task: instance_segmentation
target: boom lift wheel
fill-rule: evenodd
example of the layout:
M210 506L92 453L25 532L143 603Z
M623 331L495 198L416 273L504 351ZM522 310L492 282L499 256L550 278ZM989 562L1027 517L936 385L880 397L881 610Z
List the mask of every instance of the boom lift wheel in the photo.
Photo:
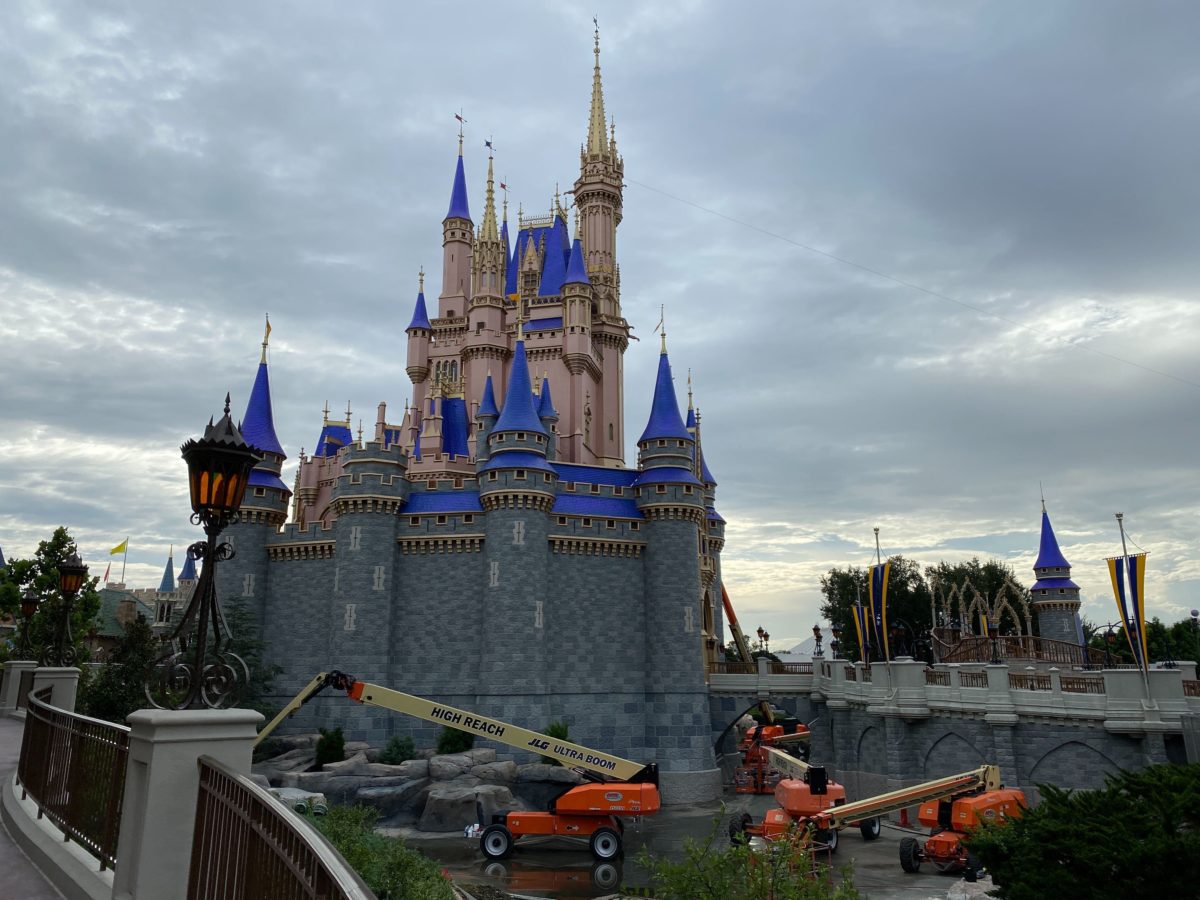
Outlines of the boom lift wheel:
M965 866L964 879L967 883L977 883L979 871L981 867L978 859L973 852L968 850Z
M736 845L748 843L747 828L752 824L753 820L752 816L748 813L743 813L739 815L736 814L730 817L727 828L731 843Z
M881 833L881 822L880 818L877 817L860 822L859 828L863 839L867 841L872 841L878 838Z
M834 827L829 829L821 829L816 832L815 839L819 842L828 846L828 850L830 854L836 853L839 841L839 831Z
M480 839L480 848L484 855L491 859L504 859L509 857L513 851L514 842L512 834L505 825L497 823L490 825L483 830Z
M621 873L619 868L611 862L602 861L595 863L591 871L592 884L596 887L610 890L615 888L619 885Z
M622 851L622 840L617 831L608 827L600 827L592 834L590 840L590 848L594 857L599 860L610 860L620 855Z
M921 863L919 844L916 839L911 837L904 837L899 844L899 856L902 869L908 873L918 873Z

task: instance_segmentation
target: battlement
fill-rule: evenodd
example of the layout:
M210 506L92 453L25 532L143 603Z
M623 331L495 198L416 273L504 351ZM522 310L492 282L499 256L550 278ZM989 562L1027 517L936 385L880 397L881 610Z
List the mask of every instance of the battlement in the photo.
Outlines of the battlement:
M362 445L354 444L342 449L339 453L342 457L344 467L348 468L369 465L375 465L385 467L397 467L403 471L407 466L409 461L401 444L394 442L386 445L375 440ZM400 426L391 426L394 430L399 431Z

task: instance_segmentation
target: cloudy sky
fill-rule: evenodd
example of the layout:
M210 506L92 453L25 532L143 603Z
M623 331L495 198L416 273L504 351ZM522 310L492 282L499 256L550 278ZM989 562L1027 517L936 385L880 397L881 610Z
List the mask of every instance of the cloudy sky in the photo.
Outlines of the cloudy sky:
M130 535L128 584L156 585L169 548L194 540L178 446L217 413L227 389L240 413L253 380L265 312L273 322L271 368L278 435L292 459L315 445L325 401L370 425L381 400L397 419L411 388L405 373L405 337L420 265L436 272L456 145L455 111L465 110L472 206L482 209L485 137L493 136L512 202L539 214L576 175L590 92L593 12L600 15L606 100L626 163L625 219L618 234L625 314L643 339L626 353L626 425L635 438L647 416L658 342L650 336L663 303L680 400L691 367L720 511L728 521L725 579L744 626L768 628L777 647L803 638L814 620L824 570L869 562L878 525L884 549L926 562L997 555L1028 579L1038 540L1039 482L1092 620L1114 617L1103 557L1119 551L1115 510L1150 557L1149 612L1174 621L1200 600L1198 428L1200 311L1196 216L1200 205L1200 7L1188 2L669 3L523 4L8 2L0 5L0 546L8 556L29 555L57 524L68 524L98 575L112 546Z

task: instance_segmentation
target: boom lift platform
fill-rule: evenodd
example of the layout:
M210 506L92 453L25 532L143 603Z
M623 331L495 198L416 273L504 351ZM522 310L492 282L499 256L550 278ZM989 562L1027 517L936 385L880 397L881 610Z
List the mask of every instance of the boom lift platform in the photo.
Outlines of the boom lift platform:
M783 779L775 791L781 808L770 810L759 825L753 825L748 814L730 824L730 839L776 841L798 834L805 840L814 839L836 850L838 830L857 823L867 839L879 836L879 817L912 805L920 805L919 821L934 830L924 845L909 836L902 840L899 849L901 865L905 872L917 872L922 861L929 860L942 872L972 871L976 868L962 838L982 821L1003 821L1020 816L1025 802L1022 791L1002 788L997 765L989 765L851 803L832 803L822 810L812 810L825 778L823 769L780 758L787 756L772 750L777 765L789 766L790 774L804 776L806 784L796 777ZM867 822L874 821L874 834L868 837Z
M494 814L488 823L481 821L480 849L491 859L507 858L522 838L568 837L587 840L594 858L611 861L623 852L623 817L634 817L635 821L660 809L657 764L644 765L477 714L356 679L338 670L319 674L260 732L253 744L260 743L289 716L327 687L343 691L354 701L400 712L561 761L563 765L580 771L590 783L572 786L551 801L548 812L513 812Z

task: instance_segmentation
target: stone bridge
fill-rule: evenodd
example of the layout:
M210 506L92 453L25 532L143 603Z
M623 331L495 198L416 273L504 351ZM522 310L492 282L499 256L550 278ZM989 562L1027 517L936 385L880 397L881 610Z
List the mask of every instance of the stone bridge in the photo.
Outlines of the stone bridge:
M714 736L762 697L808 723L813 733L811 760L827 765L851 796L860 798L991 763L999 764L1005 783L1022 788L1034 803L1038 798L1037 785L1047 783L1066 788L1100 788L1107 773L1167 762L1200 761L1197 726L1200 722L1200 690L1195 663L1180 663L1176 669L1153 669L1145 676L1136 668L1087 671L1029 666L940 664L930 667L908 658L869 666L819 658L810 666L789 666L783 674L770 671L781 667L760 659L758 673L710 675L710 706ZM734 741L726 737L719 750L731 754Z

